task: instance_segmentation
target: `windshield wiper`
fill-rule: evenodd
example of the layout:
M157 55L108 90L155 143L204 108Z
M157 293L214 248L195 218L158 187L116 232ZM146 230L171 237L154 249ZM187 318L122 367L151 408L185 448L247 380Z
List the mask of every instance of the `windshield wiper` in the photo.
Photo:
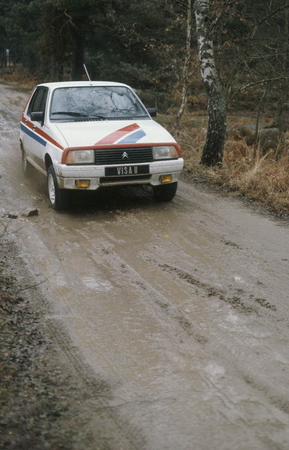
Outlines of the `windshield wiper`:
M84 114L77 112L60 111L56 111L58 112L54 112L50 115L66 115L76 117L89 117L85 114Z

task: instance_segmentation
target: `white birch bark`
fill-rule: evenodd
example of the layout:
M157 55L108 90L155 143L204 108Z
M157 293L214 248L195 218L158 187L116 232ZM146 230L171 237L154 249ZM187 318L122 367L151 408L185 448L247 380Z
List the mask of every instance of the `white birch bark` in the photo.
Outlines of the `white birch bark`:
M182 86L181 103L180 107L176 116L175 127L176 131L178 131L179 124L181 119L184 112L187 101L187 97L188 77L190 63L191 57L191 37L192 15L192 0L187 0L187 12L186 35L186 45L185 58L183 70L182 75Z
M207 166L222 165L223 153L226 136L226 101L225 92L223 87L216 67L213 42L210 27L211 22L210 11L210 0L195 0L195 7L196 29L198 42L200 66L202 76L208 97L208 127L207 136L202 155L201 163Z

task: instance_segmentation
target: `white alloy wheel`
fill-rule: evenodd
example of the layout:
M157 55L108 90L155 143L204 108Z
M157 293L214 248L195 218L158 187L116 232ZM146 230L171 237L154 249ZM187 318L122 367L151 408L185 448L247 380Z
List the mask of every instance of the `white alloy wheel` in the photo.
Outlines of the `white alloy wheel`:
M70 192L66 190L62 189L60 189L57 183L57 180L54 169L52 165L50 165L47 170L47 187L50 204L53 209L57 211L60 211L66 209L68 205L70 196L69 197Z
M53 175L50 171L48 174L48 194L51 205L54 206L55 204L56 199L55 186Z

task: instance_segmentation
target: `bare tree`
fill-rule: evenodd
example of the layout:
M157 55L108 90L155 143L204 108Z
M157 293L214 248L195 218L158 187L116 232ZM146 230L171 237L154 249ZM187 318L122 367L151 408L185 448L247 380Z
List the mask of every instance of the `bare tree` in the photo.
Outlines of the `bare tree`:
M180 121L183 115L187 101L188 76L189 72L190 63L191 57L191 38L192 16L192 0L187 0L187 9L186 32L186 40L185 57L182 75L182 85L181 102L180 107L176 115L175 124L175 130L178 131Z
M214 166L222 164L224 146L226 137L226 98L225 91L220 79L216 66L211 30L213 25L210 13L210 0L195 0L195 7L196 29L198 44L201 73L208 97L208 125L207 136L201 159L201 164L208 166Z

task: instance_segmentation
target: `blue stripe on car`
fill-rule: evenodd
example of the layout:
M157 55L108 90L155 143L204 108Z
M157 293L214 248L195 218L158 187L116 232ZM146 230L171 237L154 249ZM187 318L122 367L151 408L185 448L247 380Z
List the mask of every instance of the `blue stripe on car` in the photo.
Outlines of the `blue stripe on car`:
M32 131L32 130L25 126L21 123L20 126L22 131L26 133L29 136L34 139L42 145L46 147L47 141L42 138L36 133Z
M126 137L117 143L121 144L124 144L135 143L147 134L142 130L139 130L135 132Z

